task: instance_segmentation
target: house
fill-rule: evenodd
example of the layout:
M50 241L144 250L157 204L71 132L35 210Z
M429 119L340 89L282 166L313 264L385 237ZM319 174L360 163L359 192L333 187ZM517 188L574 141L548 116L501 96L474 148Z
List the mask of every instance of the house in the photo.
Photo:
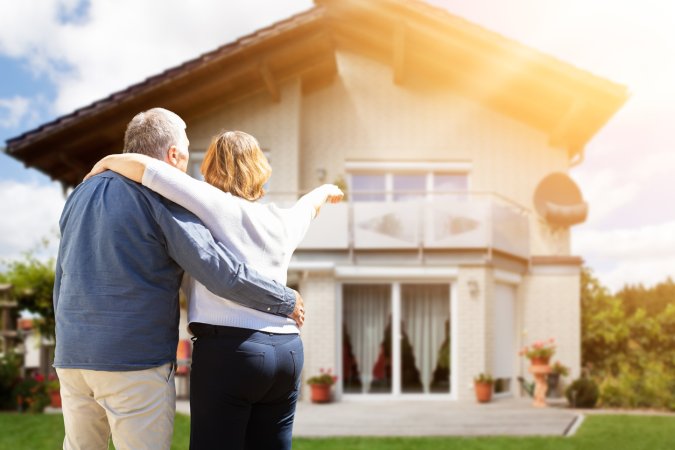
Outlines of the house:
M136 112L159 105L179 113L187 121L192 153L191 174L199 176L198 166L212 135L223 129L240 129L257 136L275 171L269 184L269 200L286 203L320 183L339 182L346 186L348 201L325 207L293 258L288 280L304 295L308 317L302 333L306 351L304 378L330 367L340 376L337 398L386 397L472 399L472 376L487 371L497 377L496 394L521 396L515 379L527 373L526 362L518 356L519 347L537 339L556 338L559 347L555 358L572 367L573 378L580 374L580 257L570 254L570 228L586 218L587 207L578 188L566 173L583 159L585 145L626 101L627 88L590 74L418 0L316 0L314 8L223 46L8 141L7 153L69 185L75 185L100 157L120 150L125 125Z

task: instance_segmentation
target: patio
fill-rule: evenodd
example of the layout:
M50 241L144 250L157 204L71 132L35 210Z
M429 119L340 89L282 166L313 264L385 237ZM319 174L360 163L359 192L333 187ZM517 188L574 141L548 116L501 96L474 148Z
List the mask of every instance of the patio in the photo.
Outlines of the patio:
M573 434L581 422L582 416L578 411L555 406L540 409L531 407L531 399L500 399L484 405L443 401L398 401L394 400L346 401L319 405L306 402L299 402L293 436L302 437L369 436L561 436ZM189 414L189 405L187 401L178 401L177 411Z

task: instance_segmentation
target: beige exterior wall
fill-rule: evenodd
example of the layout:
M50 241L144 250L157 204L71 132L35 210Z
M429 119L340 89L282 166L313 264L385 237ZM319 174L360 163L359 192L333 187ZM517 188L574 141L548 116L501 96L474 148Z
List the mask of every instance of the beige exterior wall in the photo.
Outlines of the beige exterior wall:
M455 309L457 316L453 324L457 326L454 335L457 339L457 356L451 358L458 363L453 369L457 371L456 378L456 399L460 401L471 401L475 399L473 384L473 377L482 372L490 372L491 330L488 325L491 314L491 307L493 292L492 270L484 267L461 267L458 274L456 292L457 296ZM477 295L472 296L469 290L470 282L477 282Z
M262 149L268 152L273 171L269 184L269 190L279 192L295 192L299 190L298 178L299 174L299 131L301 112L301 89L299 80L292 80L280 86L280 102L274 102L269 94L264 92L248 97L233 104L228 104L203 117L188 124L187 134L190 140L190 147L193 155L206 151L213 136L222 130L241 130L253 135L259 142Z
M302 377L303 381L312 376L319 374L320 369L331 369L334 373L338 370L337 337L337 325L338 315L336 294L337 284L333 276L329 274L315 273L301 279L299 285L299 291L304 299L307 318L301 332L304 348L305 359ZM302 398L309 398L309 387L303 382Z
M302 97L300 188L308 189L320 183L316 177L317 169L326 169L328 183L345 174L345 161L365 160L382 161L471 161L470 186L471 191L497 192L528 208L532 208L532 199L536 186L543 177L554 171L566 172L569 167L566 150L550 148L547 135L522 123L484 107L451 91L431 88L425 91L395 85L391 68L366 57L351 53L337 52L339 75L331 85ZM531 244L533 254L569 254L569 238L566 232L553 234L533 217L531 224L534 231Z
M558 267L550 266L534 269L532 273L524 277L522 288L522 345L529 344L536 340L541 340L552 338L556 340L558 347L552 361L560 360L562 364L572 368L569 380L580 376L581 354L580 329L580 284L579 269L574 267Z

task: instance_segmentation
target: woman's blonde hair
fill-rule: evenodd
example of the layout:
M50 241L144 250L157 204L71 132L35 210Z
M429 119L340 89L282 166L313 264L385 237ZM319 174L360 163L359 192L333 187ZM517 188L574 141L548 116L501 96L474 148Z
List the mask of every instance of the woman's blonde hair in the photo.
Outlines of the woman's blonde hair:
M271 173L271 168L256 139L249 134L239 131L226 131L214 137L205 155L201 170L206 182L224 191L248 200L254 201L262 197L265 193L263 186L269 180Z

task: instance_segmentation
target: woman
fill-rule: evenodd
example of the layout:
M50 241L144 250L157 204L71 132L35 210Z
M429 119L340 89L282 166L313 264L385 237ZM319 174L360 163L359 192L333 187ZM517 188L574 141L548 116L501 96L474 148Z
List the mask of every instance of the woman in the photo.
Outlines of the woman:
M190 448L194 450L219 448L246 449L290 449L293 421L303 360L303 350L297 325L291 318L262 313L214 295L196 280L187 277L184 286L188 299L188 327L196 337L193 354L190 392L191 422ZM191 211L203 221L215 238L227 246L238 258L264 275L284 284L292 253L303 238L312 220L325 202L339 202L344 195L336 185L323 185L300 198L294 206L286 209L254 202L264 195L263 187L270 177L271 169L255 138L241 131L227 131L213 138L200 169L206 182L199 181L159 160L139 154L110 155L97 163L88 177L109 169L136 181Z

